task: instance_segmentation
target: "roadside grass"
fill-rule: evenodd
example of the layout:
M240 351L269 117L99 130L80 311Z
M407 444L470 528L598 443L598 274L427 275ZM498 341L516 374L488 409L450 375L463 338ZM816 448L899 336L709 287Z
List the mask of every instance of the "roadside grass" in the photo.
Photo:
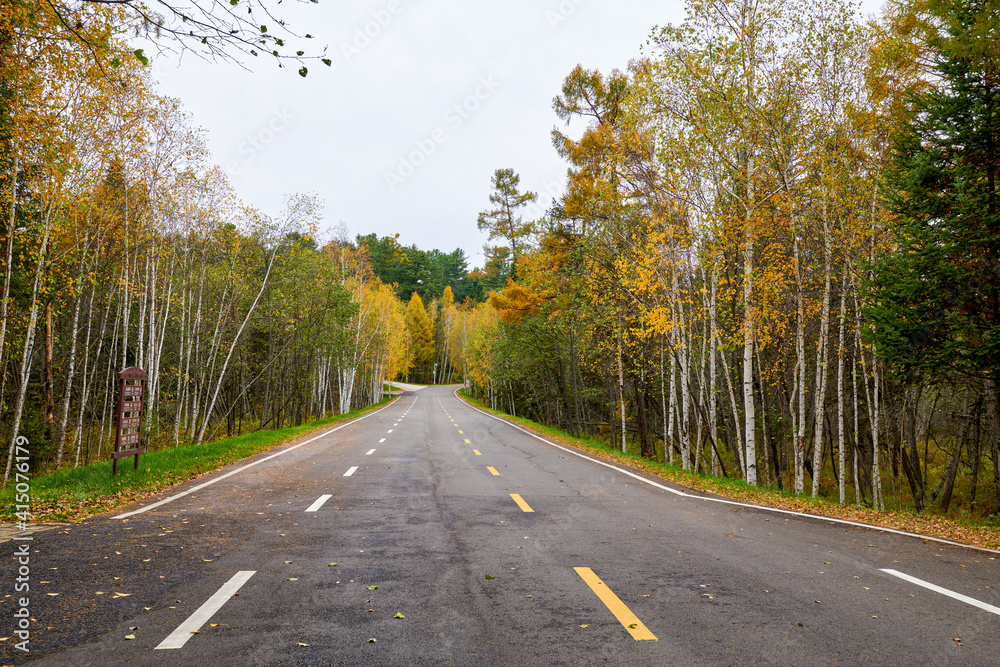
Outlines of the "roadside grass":
M30 478L31 522L52 521L76 522L94 514L110 510L154 494L224 466L237 462L339 422L355 418L385 405L393 397L388 397L380 403L355 411L308 422L298 426L275 430L263 430L195 445L185 445L140 454L138 470L134 469L134 457L119 459L118 476L112 477L112 461L104 461ZM12 481L0 493L0 521L17 521L15 499L16 485Z
M469 396L463 388L458 393L466 401L485 411L503 418L545 437L607 461L629 467L694 490L762 506L858 522L878 527L890 528L1000 551L1000 523L995 519L973 520L966 517L952 518L903 510L880 511L870 507L842 506L838 503L821 497L797 496L791 490L749 485L741 479L715 477L704 473L683 470L678 466L641 457L635 443L628 443L628 452L624 453L599 439L587 437L574 437L562 430L489 408L480 400Z

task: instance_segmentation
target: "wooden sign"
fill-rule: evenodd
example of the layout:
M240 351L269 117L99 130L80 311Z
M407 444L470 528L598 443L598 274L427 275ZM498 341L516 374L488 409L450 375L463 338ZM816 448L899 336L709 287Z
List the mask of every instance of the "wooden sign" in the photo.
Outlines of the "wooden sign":
M117 474L118 459L127 456L135 456L134 466L137 470L139 455L142 451L141 442L141 429L144 400L145 383L148 378L147 374L137 367L130 367L116 374L119 380L119 397L116 418L116 437L113 458L113 475Z

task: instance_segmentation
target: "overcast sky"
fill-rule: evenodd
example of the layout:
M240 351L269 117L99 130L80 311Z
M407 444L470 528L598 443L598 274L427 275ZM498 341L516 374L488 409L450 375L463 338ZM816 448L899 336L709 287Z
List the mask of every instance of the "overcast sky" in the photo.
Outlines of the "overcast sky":
M268 214L279 214L285 194L314 193L324 202L325 230L345 222L352 238L357 234L399 235L402 244L449 252L460 246L470 258L470 266L482 266L485 236L476 229L477 214L489 206L490 178L497 168L512 168L521 175L521 187L540 193L537 218L564 186L566 167L553 150L549 135L557 121L550 103L575 64L606 73L615 68L626 69L655 26L682 21L684 4L678 0L509 0L486 3L463 0L366 0L359 2L320 0L319 4L284 3L273 8L296 32L313 34L312 47L326 47L332 68L313 61L307 78L299 77L295 63L280 70L270 57L253 61L250 72L228 62L207 63L187 54L178 66L166 56L153 57L153 69L159 93L180 98L205 130L214 159L227 171L240 198ZM873 12L876 3L865 2L865 9Z

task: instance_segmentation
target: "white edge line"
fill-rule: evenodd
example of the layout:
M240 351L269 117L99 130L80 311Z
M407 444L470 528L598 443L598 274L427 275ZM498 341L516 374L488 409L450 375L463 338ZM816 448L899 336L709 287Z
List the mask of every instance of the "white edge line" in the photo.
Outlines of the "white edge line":
M300 447L327 436L334 432L367 418L391 406L397 400L395 399L384 407L340 425L334 428L297 445L289 447L279 452L245 465L237 469L184 491L141 508L113 517L115 519L125 519L158 507L195 492L247 469L282 455Z
M995 614L1000 614L1000 608L988 604L920 579L892 569L879 569L883 572L944 595Z
M371 455L377 450L374 448L370 450L365 454L367 455Z
M347 470L343 476L345 477L349 477L351 476L358 470L359 466L352 466L351 468Z
M318 511L321 506L328 500L332 497L332 494L326 494L321 496L311 505L304 512L314 512Z
M683 492L645 478L637 474L563 446L536 434L516 424L482 410L461 398L455 390L455 396L470 408L507 425L549 445L602 466L606 467L655 487L679 496L698 500L799 517L813 519L911 537L946 545L992 553L1000 555L1000 550L991 549L895 529L819 515L750 504L732 500L697 495Z
M189 640L193 632L199 631L202 626L254 575L257 571L239 571L154 649L180 649Z

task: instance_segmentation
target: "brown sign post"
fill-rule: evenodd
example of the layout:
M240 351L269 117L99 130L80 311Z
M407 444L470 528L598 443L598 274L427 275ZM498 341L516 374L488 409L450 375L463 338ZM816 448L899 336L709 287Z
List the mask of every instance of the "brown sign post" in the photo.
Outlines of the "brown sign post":
M136 367L130 367L118 373L119 385L119 394L115 446L113 456L113 475L117 474L118 458L135 455L135 469L138 468L139 453L143 450L140 443L141 437L141 427L144 404L144 395L145 383L148 378L147 373Z

